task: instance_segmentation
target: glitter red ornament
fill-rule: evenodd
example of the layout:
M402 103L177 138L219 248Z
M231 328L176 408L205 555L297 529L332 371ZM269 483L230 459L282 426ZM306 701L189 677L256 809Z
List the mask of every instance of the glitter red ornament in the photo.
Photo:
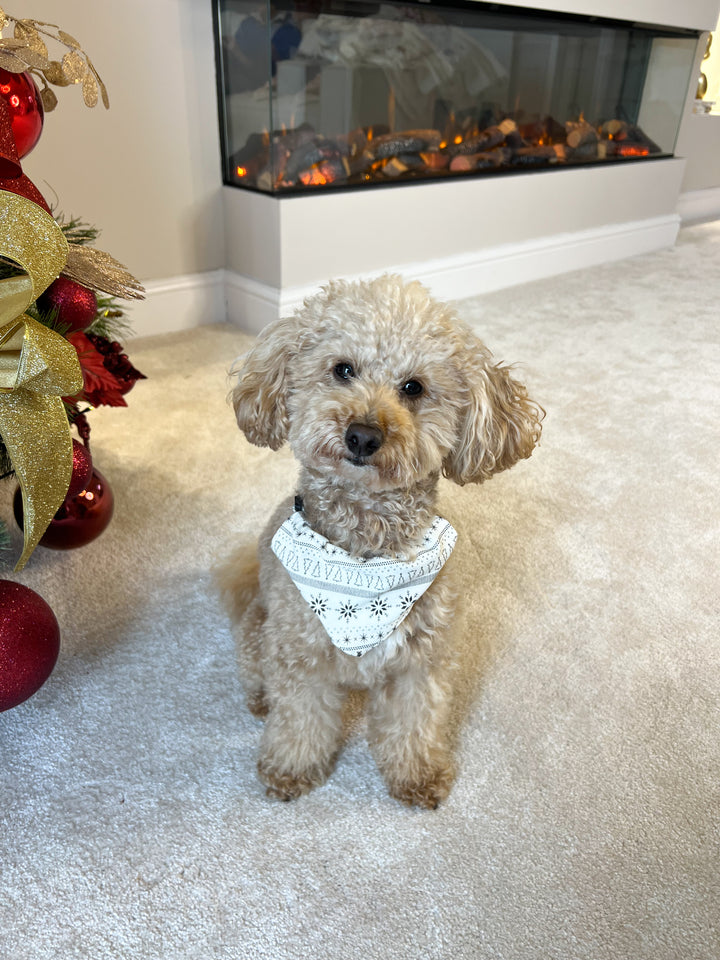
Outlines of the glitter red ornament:
M57 660L60 646L60 635L58 623L51 608L38 594L23 585L8 580L0 580L0 711L8 710L25 701L39 689L51 674Z
M73 462L71 478L66 498L73 498L82 492L87 486L91 479L93 467L92 460L89 449L77 440L73 438Z
M38 308L44 313L57 312L57 321L68 328L67 332L82 331L88 328L96 318L97 310L97 298L95 293L88 288L67 277L60 275L37 300Z
M83 490L75 496L68 495L38 543L42 546L51 549L63 550L82 547L98 537L110 523L114 509L114 495L108 482L98 469L93 468L90 479ZM22 528L23 521L22 498L19 487L15 494L13 505L14 513L18 525Z
M39 90L29 72L15 74L0 68L0 94L6 101L10 110L12 132L20 159L30 153L39 140L43 128L44 110Z

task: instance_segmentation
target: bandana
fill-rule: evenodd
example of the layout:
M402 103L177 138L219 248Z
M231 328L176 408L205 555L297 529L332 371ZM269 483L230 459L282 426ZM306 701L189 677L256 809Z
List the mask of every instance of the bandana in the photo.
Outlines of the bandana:
M299 512L295 512L274 534L271 547L305 600L320 619L333 644L346 654L359 657L385 640L407 616L417 600L428 588L451 554L457 538L456 532L448 521L436 516L418 544L417 556L409 560L402 557L356 558L312 529Z

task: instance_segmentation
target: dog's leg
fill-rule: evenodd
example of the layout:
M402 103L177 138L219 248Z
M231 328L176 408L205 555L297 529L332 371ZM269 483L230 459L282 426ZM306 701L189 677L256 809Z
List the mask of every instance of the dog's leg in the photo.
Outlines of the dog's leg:
M453 767L447 742L449 688L440 676L428 673L426 665L417 665L389 679L372 693L369 705L369 725L371 745L379 767L388 785L391 795L405 803L433 809L448 795L453 777Z
M325 781L331 772L340 745L342 733L342 708L344 697L341 690L324 676L298 675L296 664L280 686L277 682L279 678L276 673L270 697L272 705L264 727L258 770L260 778L267 788L267 795L282 800L295 799Z
M254 598L246 609L238 628L238 659L248 708L255 717L265 718L269 709L266 695L261 656L261 632L266 619L266 611L258 598Z
M266 611L259 598L259 564L256 547L252 545L242 545L223 563L216 567L215 576L222 598L230 616L237 647L237 655L249 710L257 717L264 717L268 711L263 678L261 655L261 631L266 618Z

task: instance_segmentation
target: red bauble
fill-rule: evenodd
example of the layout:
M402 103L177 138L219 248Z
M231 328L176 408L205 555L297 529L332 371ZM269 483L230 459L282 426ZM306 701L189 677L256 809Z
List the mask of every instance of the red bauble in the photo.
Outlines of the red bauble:
M37 691L48 678L57 660L60 644L60 635L57 621L49 605L36 593L23 585L8 580L0 580L0 711L8 710L25 701Z
M20 159L29 154L39 140L42 130L44 118L44 110L39 90L29 72L15 74L0 68L0 94L6 101L10 109L12 133Z
M114 508L114 497L109 483L97 469L93 468L90 480L78 495L67 497L46 530L39 542L40 546L59 550L72 549L83 546L95 539L106 529L112 517ZM21 493L19 487L14 496L14 512L18 525L22 528L23 517Z
M97 314L97 298L94 292L73 280L61 275L53 282L37 300L38 308L44 313L49 313L53 310L57 311L57 321L69 328L67 332L84 330L92 324Z
M91 478L93 469L92 460L89 449L77 440L73 438L73 462L71 478L66 498L73 498L82 492L86 487Z

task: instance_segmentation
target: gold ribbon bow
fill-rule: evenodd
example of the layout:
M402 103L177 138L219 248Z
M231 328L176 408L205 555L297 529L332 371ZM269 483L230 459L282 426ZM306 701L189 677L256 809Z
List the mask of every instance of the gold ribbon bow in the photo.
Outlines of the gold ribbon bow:
M72 438L62 397L75 395L82 387L83 380L75 348L60 335L32 319L24 311L59 275L67 259L68 246L62 231L53 218L37 204L17 194L0 190L0 255L13 259L27 274L0 281L0 435L7 449L21 487L24 518L24 549L15 569L21 570L66 496L72 473Z

